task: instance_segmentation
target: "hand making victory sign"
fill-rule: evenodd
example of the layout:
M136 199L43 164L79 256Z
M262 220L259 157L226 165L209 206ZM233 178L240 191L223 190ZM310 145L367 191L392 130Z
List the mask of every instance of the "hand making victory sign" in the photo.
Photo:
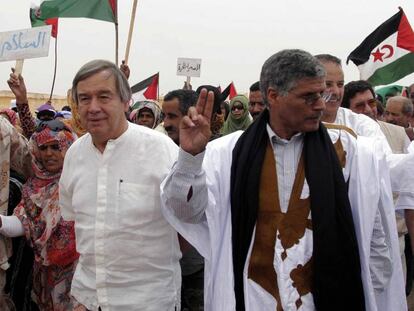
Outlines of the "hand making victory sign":
M214 100L214 93L210 91L208 94L206 89L202 89L195 107L189 107L188 115L183 118L180 124L180 145L183 150L193 155L203 152L211 136L210 124Z

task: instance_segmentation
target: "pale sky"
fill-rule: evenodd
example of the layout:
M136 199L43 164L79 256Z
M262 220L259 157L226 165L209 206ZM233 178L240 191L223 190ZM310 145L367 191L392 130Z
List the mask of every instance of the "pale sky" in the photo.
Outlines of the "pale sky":
M410 0L393 1L360 0L332 1L312 0L139 0L129 62L131 70L130 85L134 84L160 71L160 93L164 94L171 90L183 87L185 77L176 76L177 57L202 58L201 77L191 79L194 88L202 84L220 85L223 89L233 80L239 93L246 93L250 85L259 79L261 67L265 60L277 51L287 48L301 48L313 54L329 53L342 58L346 81L360 79L357 67L352 63L345 65L346 58L374 29L398 11L398 5L403 8L409 21L414 28L414 2ZM65 95L77 70L87 61L98 58L115 61L115 31L112 23L81 18L71 19L60 19L58 42L58 69L54 95ZM54 39L51 38L49 57L25 60L23 74L29 92L49 93L52 83L54 59ZM29 11L31 3L38 4L36 0L0 0L0 32L26 28L30 28ZM124 57L133 0L118 0L119 18L120 58ZM1 62L0 67L0 90L9 90L6 81L14 62ZM398 82L404 85L414 83L413 74Z

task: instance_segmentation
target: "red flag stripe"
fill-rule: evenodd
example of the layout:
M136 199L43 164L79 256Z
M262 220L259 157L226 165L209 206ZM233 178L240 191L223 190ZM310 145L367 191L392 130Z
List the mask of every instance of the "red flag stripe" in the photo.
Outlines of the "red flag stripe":
M158 88L158 80L159 76L157 74L153 79L151 83L148 87L143 94L146 97L144 98L150 99L157 100Z
M414 52L414 33L404 12L402 12L402 14L398 30L397 45L398 47Z
M51 35L52 37L57 38L58 30L58 18L50 18L45 20L45 24L50 25L52 26L52 30Z
M113 14L113 15L115 18L116 21L117 11L117 0L108 0L112 10Z
M230 90L229 97L231 99L237 95L237 91L235 87L233 81L230 86Z

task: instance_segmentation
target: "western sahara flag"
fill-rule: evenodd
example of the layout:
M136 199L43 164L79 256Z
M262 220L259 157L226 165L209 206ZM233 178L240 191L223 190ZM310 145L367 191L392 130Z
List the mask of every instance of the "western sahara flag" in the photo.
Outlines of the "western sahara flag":
M158 91L159 77L159 73L157 73L145 79L131 87L132 94L133 104L138 101L142 100L149 99L157 100Z
M347 58L347 63L351 60L357 65L360 72L360 79L369 81L373 86L390 84L406 76L414 71L414 33L401 7L400 11L382 24L361 43Z
M228 96L230 99L230 100L237 95L237 92L235 86L233 82L231 82L221 94L222 95L222 99L223 101L227 99Z
M30 12L29 13L32 27L35 27L48 25L52 25L52 31L51 33L52 37L57 38L58 30L58 18L52 18L46 19L44 20L40 19L40 10L39 6L34 8L30 8Z
M117 18L117 0L46 0L41 3L40 8L40 19L45 20L51 18L76 18L81 17L95 19L115 23Z

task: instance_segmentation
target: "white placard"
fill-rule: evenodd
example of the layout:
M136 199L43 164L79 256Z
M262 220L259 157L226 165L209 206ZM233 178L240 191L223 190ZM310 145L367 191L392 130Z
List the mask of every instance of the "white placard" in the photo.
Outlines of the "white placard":
M196 77L200 77L201 71L201 59L187 58L178 58L177 61L177 75L179 76Z
M50 39L52 26L48 25L49 26L44 26L27 29L4 32L0 32L0 61L21 60L21 59L34 58L48 56Z

